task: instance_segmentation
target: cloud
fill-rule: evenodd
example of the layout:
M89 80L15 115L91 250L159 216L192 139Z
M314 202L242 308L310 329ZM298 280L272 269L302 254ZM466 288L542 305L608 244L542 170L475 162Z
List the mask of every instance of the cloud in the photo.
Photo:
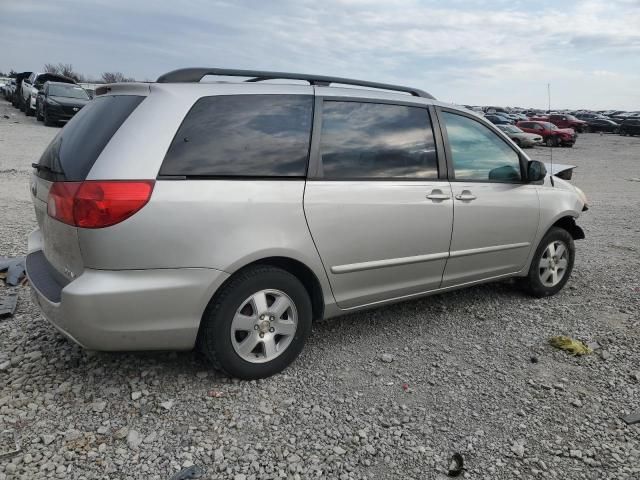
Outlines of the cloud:
M108 70L118 70L141 79L152 78L174 68L196 65L309 72L415 85L441 98L466 103L544 105L546 83L552 83L561 107L591 106L602 108L638 108L637 74L640 70L640 0L591 0L556 2L543 0L534 4L519 0L452 0L448 2L409 0L283 0L278 2L215 0L195 0L176 2L101 0L94 2L67 0L44 3L26 0L5 5L2 18L5 42L0 68L34 69L48 62L73 63L78 70L96 75ZM615 90L615 97L592 96L594 89ZM615 76L596 75L594 71L613 71Z

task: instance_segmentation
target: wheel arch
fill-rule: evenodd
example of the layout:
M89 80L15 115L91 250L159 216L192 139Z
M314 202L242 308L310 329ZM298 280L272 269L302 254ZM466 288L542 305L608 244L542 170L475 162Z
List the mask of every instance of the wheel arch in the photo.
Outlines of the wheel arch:
M279 268L288 272L295 276L304 286L311 300L313 320L321 320L324 316L325 302L322 285L316 274L306 265L301 261L288 257L275 255L256 259L239 267L216 289L203 313L203 318L206 313L209 304L215 299L217 295L236 275L245 270L259 265L265 265Z
M576 224L575 217L570 215L566 215L556 220L547 230L548 231L553 227L558 227L563 229L570 233L573 239L576 240L585 239L585 234L582 228Z

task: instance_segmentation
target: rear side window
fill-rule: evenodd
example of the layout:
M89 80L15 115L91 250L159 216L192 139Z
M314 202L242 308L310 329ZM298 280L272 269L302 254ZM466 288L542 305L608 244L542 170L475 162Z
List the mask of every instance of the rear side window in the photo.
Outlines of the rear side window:
M119 95L115 96L110 95L96 98L81 109L57 135L40 158L38 175L43 178L54 181L81 181L85 180L89 172L100 154L106 145L127 118L143 100L144 96Z
M328 179L371 179L394 178L415 178L434 179L438 178L437 159L433 134L428 111L423 108L397 105L359 102L325 101L323 106L320 148L322 171L322 176Z
M302 177L306 175L313 110L313 97L309 95L237 95L204 97L197 101L186 116L170 146L160 170L160 175L207 177Z

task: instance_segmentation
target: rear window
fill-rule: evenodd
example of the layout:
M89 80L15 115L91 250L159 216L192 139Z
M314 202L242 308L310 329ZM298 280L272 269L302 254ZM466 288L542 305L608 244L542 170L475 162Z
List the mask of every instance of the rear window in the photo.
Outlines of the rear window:
M435 179L438 175L436 150L428 111L423 108L386 104L332 101L324 101L323 108L322 130L320 146L323 177L329 179L373 179L400 178Z
M309 95L237 95L204 97L197 101L186 116L170 146L160 170L160 175L195 177L302 177L306 175L313 110L313 97Z
M142 101L146 97L142 96L121 95L115 96L110 95L96 98L81 109L57 135L40 158L38 174L42 178L54 181L81 181L85 180L89 172L100 154L106 145L125 120Z

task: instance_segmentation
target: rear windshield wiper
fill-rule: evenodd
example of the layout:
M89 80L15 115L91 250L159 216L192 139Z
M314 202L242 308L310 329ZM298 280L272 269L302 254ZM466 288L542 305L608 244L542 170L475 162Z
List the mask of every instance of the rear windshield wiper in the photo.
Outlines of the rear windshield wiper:
M51 167L45 165L41 165L36 163L32 163L31 166L38 171L38 172L42 170L51 173L55 174L64 175L64 172L52 169Z

